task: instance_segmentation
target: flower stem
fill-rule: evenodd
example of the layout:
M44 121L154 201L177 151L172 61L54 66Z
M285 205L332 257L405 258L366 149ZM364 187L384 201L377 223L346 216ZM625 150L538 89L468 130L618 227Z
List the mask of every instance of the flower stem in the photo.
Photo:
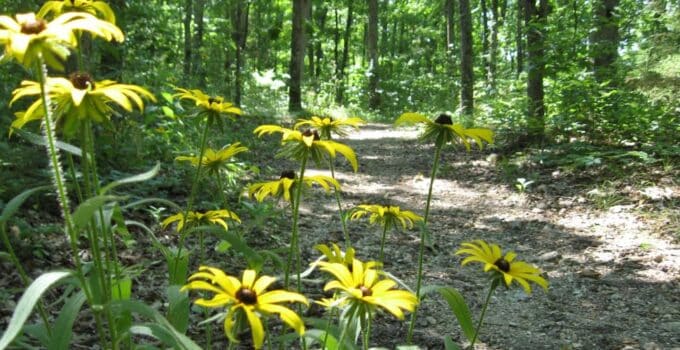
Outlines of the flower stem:
M427 227L434 183L438 169L440 156L443 143L438 142L435 146L435 151L432 170L431 173L423 224L420 231L420 239L418 263L416 294L419 300L421 296L420 294L422 282L423 262L425 243L428 231ZM411 316L409 328L407 336L407 343L411 344L414 329L417 317L418 306L416 306Z
M472 340L468 348L472 350L474 349L474 345L476 341L486 313L487 308L490 302L490 299L492 295L499 283L499 279L494 279L491 285L487 294L479 320Z
M385 224L383 228L383 232L382 233L380 251L379 256L379 260L381 263L384 262L384 253L383 255L384 250L384 246L386 238L386 234L388 230L388 226L390 225Z
M289 288L289 282L290 268L292 261L294 255L295 259L297 274L297 291L301 293L302 289L300 274L301 270L301 264L299 244L299 208L301 199L301 195L304 184L304 176L308 155L306 151L302 158L300 169L300 174L296 186L297 184L295 195L293 202L293 220L291 238L291 245L288 258L288 264L286 265L284 283L285 287Z
M368 350L370 341L371 329L371 324L372 322L371 317L371 313L370 308L367 307L366 310L366 328L364 332L363 347L364 350Z
M204 154L207 141L207 137L209 129L209 123L206 121L202 136L197 167L192 184L191 190L189 196L182 220L182 227L186 228L186 220L188 215L192 208L200 177ZM183 231L180 235L180 237L175 263L174 270L172 276L176 275L180 260L184 241L186 239L186 235Z
M55 127L50 106L50 102L46 87L47 75L47 68L42 57L40 57L36 66L37 70L41 96L44 112L43 126L46 141L46 145L55 187L64 219L66 229L76 269L76 275L82 287L89 304L93 306L93 299L91 291L85 279L79 254L78 247L78 239L72 219L67 195L56 143ZM108 348L102 325L101 315L98 311L94 311L95 322L100 341L103 348ZM115 343L112 339L112 344L115 348Z
M339 190L335 187L334 192L335 196L338 207L340 217L345 241L345 251L351 247L351 242L346 222L346 218L342 207L340 194ZM333 160L329 155L329 167L331 172L331 176L335 181L336 179L335 177L334 164Z

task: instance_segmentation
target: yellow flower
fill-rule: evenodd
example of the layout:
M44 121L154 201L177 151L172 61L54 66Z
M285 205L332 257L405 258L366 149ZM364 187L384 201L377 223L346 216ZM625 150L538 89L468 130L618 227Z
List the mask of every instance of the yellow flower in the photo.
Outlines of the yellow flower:
M256 349L260 349L263 345L265 332L262 322L261 317L273 314L278 315L282 321L292 328L300 335L304 335L305 327L303 321L295 312L288 308L278 304L298 302L309 305L307 299L301 294L282 290L264 291L277 279L264 275L258 278L255 270L244 270L241 282L235 277L227 275L219 269L205 266L201 266L198 272L189 277L189 281L181 290L196 290L216 293L211 299L198 298L194 303L198 305L211 308L228 307L224 323L225 334L233 342L237 342L232 331L239 318L239 314L245 314L252 333L253 344Z
M262 202L267 196L278 197L283 197L287 202L292 202L293 198L293 191L294 185L297 180L295 172L290 170L282 172L279 180L261 183L256 183L249 186L248 190L249 196L256 198L258 202ZM317 175L315 176L305 176L303 183L310 187L314 184L318 184L326 190L326 192L330 192L330 184L337 190L340 190L340 184L334 179L330 177L322 175Z
M346 253L341 251L340 247L337 244L333 243L331 248L328 245L322 244L315 245L314 248L320 251L325 257L329 263L340 263L352 266L355 254L354 248L350 247L348 248Z
M406 210L402 210L397 206L392 206L372 205L362 204L352 210L351 220L357 220L366 215L370 215L369 220L369 224L377 224L388 229L397 223L401 224L402 228L412 228L415 222L423 221L423 218L411 211Z
M183 99L194 101L196 108L196 117L207 117L209 123L217 122L221 128L222 119L218 118L224 114L229 116L238 115L242 115L242 111L231 103L227 102L220 96L210 96L197 89L190 90L181 88L174 88L178 93L173 96Z
M102 19L115 25L115 14L109 5L103 1L81 0L59 0L55 1L49 1L45 2L36 16L43 18L47 18L52 14L57 16L67 12L85 12L95 16L99 15Z
M416 295L408 291L392 289L398 284L391 279L387 278L380 280L379 271L373 268L376 264L372 263L365 264L354 258L352 265L352 271L345 263L318 262L321 270L328 272L337 279L325 284L324 291L336 289L340 291L340 298L349 305L369 312L372 316L376 307L380 307L391 313L401 321L404 317L403 309L412 313L418 302Z
M350 163L355 173L358 168L358 162L355 153L349 146L330 140L322 140L316 130L307 130L303 132L296 130L286 128L276 125L262 125L253 130L259 137L277 132L282 134L282 141L283 147L279 153L279 156L286 157L298 160L307 155L311 156L313 160L319 163L325 159L324 157L327 153L331 158L335 158L336 152L342 154Z
M527 294L531 294L531 287L529 282L534 282L547 290L548 283L544 278L540 276L541 271L532 265L522 261L515 260L516 254L510 250L504 257L499 246L495 244L490 245L486 242L482 240L476 240L471 243L469 242L462 243L462 248L455 253L456 255L465 254L470 255L463 260L462 265L465 265L470 262L479 262L484 264L484 272L492 271L499 279L502 278L505 286L509 287L513 281L517 281L523 288Z
M206 168L209 173L216 173L227 164L229 160L237 154L248 150L248 148L243 146L238 142L235 143L218 151L208 148L205 150L202 162L202 166ZM181 161L189 161L194 167L198 167L198 156L180 156L175 159Z
M418 113L404 113L396 120L395 125L422 123L426 125L425 132L419 137L423 140L434 140L436 144L442 146L447 143L457 140L464 144L467 150L470 150L470 143L467 139L473 139L480 149L484 147L482 140L490 144L493 144L493 131L483 128L466 128L462 125L457 123L453 124L451 117L446 114L442 114L434 121Z
M365 123L362 119L355 117L344 119L335 119L328 117L323 118L316 116L312 116L310 120L301 119L294 125L294 129L298 129L302 126L307 126L318 130L322 139L331 140L331 134L335 134L338 136L346 136L348 133L347 129L352 128L356 130L360 125Z
M32 68L40 55L46 64L58 70L63 70L62 62L70 53L69 49L77 46L76 30L85 31L109 41L113 39L119 42L124 40L123 33L114 24L100 20L88 13L80 12L69 12L61 15L50 22L38 17L34 13L18 14L13 18L6 16L0 16L0 44L5 46L5 53L3 57L13 58L26 67Z
M217 224L221 226L226 230L228 230L228 226L226 220L232 220L240 223L241 221L239 217L233 212L226 209L219 210L212 210L204 213L192 211L189 211L185 221L184 216L184 211L171 216L162 221L162 228L165 228L173 222L178 222L176 230L177 232L181 232L185 224L188 226L193 226Z
M80 72L69 74L69 78L48 78L46 83L49 95L55 108L55 115L63 122L65 134L71 134L76 131L83 120L88 119L98 123L108 120L113 111L111 104L115 104L129 112L135 107L142 111L144 110L143 98L155 101L154 96L144 88L134 85L122 84L109 80L95 82L88 73ZM28 122L35 120L41 120L44 116L43 100L39 98L24 112L17 113L17 118L12 124L12 128L21 128ZM28 96L40 96L40 83L32 81L23 81L20 87L14 90L10 105L19 99Z

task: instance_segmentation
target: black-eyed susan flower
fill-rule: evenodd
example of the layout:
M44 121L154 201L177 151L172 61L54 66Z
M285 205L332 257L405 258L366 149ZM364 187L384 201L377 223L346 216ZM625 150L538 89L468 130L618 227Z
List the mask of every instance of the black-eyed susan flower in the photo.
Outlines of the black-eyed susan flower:
M465 145L466 149L470 150L470 144L469 139L473 139L479 147L483 148L483 140L492 145L494 133L491 130L483 128L465 128L462 124L456 123L454 124L450 116L446 114L441 114L433 121L421 114L417 113L404 113L395 121L395 125L422 123L425 124L425 129L422 135L420 136L421 140L426 141L432 140L440 147L447 143L452 142L457 140Z
M309 306L308 301L303 295L283 290L265 291L277 279L264 275L258 278L255 270L245 270L241 280L226 274L218 268L202 266L199 271L190 276L187 284L182 287L181 291L192 290L204 291L214 293L211 299L200 298L195 301L196 305L212 308L227 308L224 324L225 335L233 342L238 342L234 335L233 329L240 327L239 320L245 319L250 327L252 335L254 349L261 349L264 343L265 331L261 318L276 314L285 323L301 336L304 334L305 328L303 321L293 310L280 304L298 302Z
M276 198L283 197L285 201L292 202L294 197L293 195L294 185L298 180L295 172L291 170L282 172L279 179L275 181L251 184L248 188L249 196L256 198L258 202L262 202L266 197L270 196ZM315 183L319 185L327 192L329 192L332 185L336 190L340 190L340 184L334 179L330 177L322 175L316 175L314 176L305 176L302 182L308 187L312 187Z
M220 96L211 96L197 89L192 89L174 88L177 92L174 96L183 99L194 101L196 109L195 116L200 117L207 117L208 124L217 123L221 128L222 124L222 116L232 117L236 115L242 115L242 110L231 103L224 100L224 98Z
M47 89L54 108L54 112L57 119L63 125L64 133L68 135L77 130L80 123L87 119L97 123L108 121L113 111L112 104L131 112L136 106L140 111L144 110L144 98L155 102L155 97L149 91L136 85L122 84L110 80L94 81L90 74L82 72L71 73L68 78L47 78ZM21 128L27 123L34 120L41 120L44 116L44 111L42 99L38 98L26 111L17 113L17 117L12 124L12 128ZM32 81L23 81L20 87L14 90L10 105L20 99L27 96L40 96L40 83Z
M325 258L327 262L332 263L340 263L352 266L355 255L355 250L351 247L348 248L346 252L343 252L337 244L334 243L330 246L323 244L319 244L314 246L314 248L321 252Z
M57 0L55 1L46 1L38 12L37 16L43 18L48 18L52 16L58 16L64 13L71 12L85 12L98 17L115 25L115 14L109 5L105 1L81 0Z
M400 320L404 319L404 311L413 311L418 302L417 296L408 291L393 289L398 285L394 280L387 278L381 279L375 263L364 263L354 258L352 265L352 271L345 263L318 262L320 269L329 273L337 278L325 284L324 291L339 290L338 298L344 301L350 307L354 307L365 317L373 315L378 307L388 311Z
M369 224L376 224L387 229L394 227L398 224L402 226L403 229L412 228L415 222L423 221L423 218L411 211L403 210L398 206L387 205L387 206L372 204L362 204L353 209L350 218L352 220L358 220L367 215L369 216Z
M218 151L211 148L207 148L204 153L202 161L202 166L206 168L208 173L218 173L220 169L223 169L235 155L247 151L248 147L242 146L239 142L235 142L227 147L225 147ZM175 159L181 161L188 161L195 167L197 167L199 163L199 156L180 156Z
M274 133L281 133L283 146L279 153L279 156L300 160L308 156L318 163L320 163L325 159L325 155L329 155L333 160L336 156L336 152L342 154L350 163L355 173L358 168L358 162L354 151L348 146L341 143L329 140L322 140L317 130L310 129L303 131L285 128L277 125L262 125L253 130L259 137Z
M63 71L63 62L70 53L69 49L78 45L75 31L85 31L109 41L113 39L119 42L123 41L124 37L120 29L113 24L99 19L89 13L81 12L69 12L61 15L49 22L33 13L17 14L14 18L7 16L0 16L0 44L5 46L4 58L13 58L26 67L33 68L40 56L49 67Z
M303 126L304 126L318 130L320 135L321 139L329 140L332 138L332 134L342 137L348 135L348 130L351 129L357 130L359 126L366 123L360 118L354 117L343 119L336 119L329 117L323 117L313 116L308 120L300 118L294 126L294 129L298 129Z
M240 218L232 211L225 209L218 210L212 210L204 212L205 213L194 211L188 211L185 220L185 213L181 212L164 219L161 224L164 229L173 222L177 222L176 232L181 232L185 226L216 225L220 225L226 230L228 230L227 220L235 221L239 223L241 222Z
M462 266L472 262L478 262L483 264L484 271L493 273L494 278L501 279L506 287L510 287L514 280L521 285L527 294L531 294L531 287L529 282L533 282L547 290L548 282L541 276L541 272L537 267L522 261L516 260L516 253L509 251L503 256L501 248L496 244L489 244L482 240L476 240L472 242L466 242L461 244L462 248L455 253L457 255L468 255L462 262Z

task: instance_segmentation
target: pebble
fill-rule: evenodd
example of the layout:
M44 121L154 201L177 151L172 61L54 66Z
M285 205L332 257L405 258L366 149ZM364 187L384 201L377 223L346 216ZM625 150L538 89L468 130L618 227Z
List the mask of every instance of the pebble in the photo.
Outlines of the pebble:
M653 260L657 263L661 263L664 259L663 255L658 255L656 256L655 256Z
M578 275L585 278L599 279L601 277L601 273L595 270L591 269L585 269L578 272Z
M538 259L541 261L549 262L558 260L561 256L559 252L555 251L551 251L541 255Z

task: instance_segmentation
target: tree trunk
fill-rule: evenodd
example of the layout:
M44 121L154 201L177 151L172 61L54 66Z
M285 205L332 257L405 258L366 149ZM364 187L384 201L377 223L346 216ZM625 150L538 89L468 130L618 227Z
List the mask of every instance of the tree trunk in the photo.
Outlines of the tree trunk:
M598 82L610 81L612 85L617 86L616 79L617 74L615 63L618 57L618 48L620 39L617 18L615 15L615 11L619 4L619 0L598 0L593 3L595 16L594 20L595 28L591 35L591 48L590 53L593 63L593 69L594 75Z
M518 78L523 71L524 69L524 41L523 20L525 20L526 14L525 16L524 1L526 0L517 0L516 27L515 40L516 38L516 74Z
M474 103L474 82L473 57L472 22L470 4L469 0L459 0L460 30L461 36L460 40L461 54L461 102L462 110L466 124L472 124Z
M338 84L335 98L335 102L340 105L344 102L344 82L345 70L348 63L349 55L349 43L351 35L351 30L353 22L353 0L348 0L348 5L347 16L343 40L343 48L342 57L340 63L336 68L336 75Z
M368 23L367 40L368 62L368 68L369 80L368 84L369 102L369 108L374 109L379 107L380 103L380 95L378 90L379 78L378 45L378 0L368 0Z
M482 59L484 71L486 76L488 76L490 63L489 56L489 32L488 17L487 0L480 0L481 23L482 25L481 31L482 53ZM488 86L488 79L487 84Z
M314 9L313 7L312 0L307 0L305 11L305 27L307 51L308 70L309 76L314 76L315 68L315 41L317 40L316 35L315 29L313 23L313 13Z
M291 43L291 56L289 70L290 79L289 86L289 111L302 111L302 97L301 86L304 73L304 62L306 41L305 34L305 13L307 6L307 0L293 0L292 34Z
M193 44L193 59L192 68L194 77L197 78L197 83L200 88L204 88L206 81L205 68L202 59L201 51L203 43L204 31L204 24L205 0L197 0L194 4L194 20L195 28Z
M544 116L545 114L543 80L545 69L544 47L546 34L545 30L548 12L548 5L547 0L539 0L538 8L534 0L525 0L527 36L527 54L528 66L527 70L528 76L527 88L528 106L528 132L529 142L534 143L539 143L543 141L545 124Z
M324 54L322 44L321 36L325 31L325 29L328 11L328 6L322 5L318 10L316 20L319 36L318 34L317 39L315 45L316 67L314 74L315 78L319 78L321 74L322 63L324 62Z
M236 51L236 65L234 73L234 105L241 106L242 88L242 73L244 62L244 53L246 47L248 31L250 2L246 0L237 0L232 15L232 38Z
M455 7L454 0L446 0L444 7L444 14L446 21L446 45L447 59L449 71L449 75L453 75L455 70L455 52L456 48L455 41Z
M185 84L190 84L191 73L192 47L191 33L192 11L192 0L185 0L184 7L184 18L183 22L184 30L184 51L183 74Z
M499 8L498 0L491 0L491 10L492 18L490 38L489 61L489 67L487 79L489 83L489 86L494 93L496 88L497 64L496 64L498 57L498 34L502 19L499 16Z

